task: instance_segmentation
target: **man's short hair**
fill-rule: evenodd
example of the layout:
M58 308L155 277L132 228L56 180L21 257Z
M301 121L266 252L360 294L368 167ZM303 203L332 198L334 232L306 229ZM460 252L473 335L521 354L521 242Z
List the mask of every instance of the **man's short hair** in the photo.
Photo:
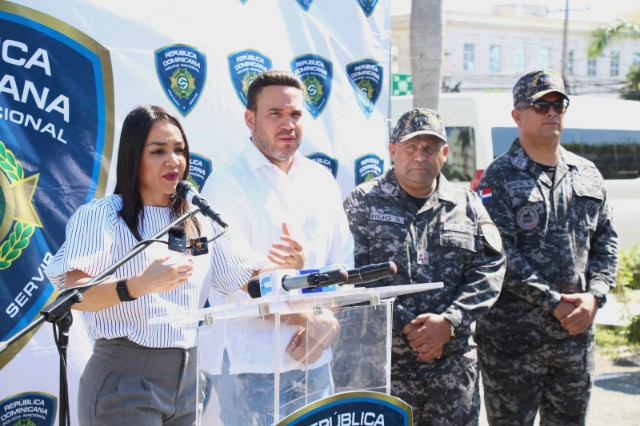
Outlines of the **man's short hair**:
M288 71L282 70L268 70L259 74L249 85L247 96L247 110L255 111L257 107L257 98L263 88L270 86L283 86L292 87L302 91L304 91L304 86L301 80L294 74Z

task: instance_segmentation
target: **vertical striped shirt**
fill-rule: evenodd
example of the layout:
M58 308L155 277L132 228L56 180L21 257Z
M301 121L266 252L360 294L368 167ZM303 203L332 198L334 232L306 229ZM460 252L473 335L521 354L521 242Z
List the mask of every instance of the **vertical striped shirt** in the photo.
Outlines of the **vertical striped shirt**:
M209 244L209 254L198 256L170 251L165 243L155 242L122 266L111 277L115 279L131 277L142 272L152 260L168 256L190 256L193 263L193 274L187 283L169 292L147 294L133 301L120 303L102 310L84 313L91 337L95 339L111 339L124 337L137 344L152 348L190 348L196 345L197 324L176 323L148 324L150 318L161 317L183 311L192 311L202 308L212 287L225 294L232 294L247 282L253 273L265 264L264 259L248 258L247 243L226 233ZM66 240L45 270L52 283L61 290L65 287L66 272L78 270L92 276L97 275L122 258L136 245L137 241L118 213L122 208L122 198L116 194L94 200L81 207L70 219L66 228ZM143 239L148 239L170 224L174 219L168 207L144 206L144 219L138 228ZM209 221L200 220L201 234L209 238L220 229L214 229Z

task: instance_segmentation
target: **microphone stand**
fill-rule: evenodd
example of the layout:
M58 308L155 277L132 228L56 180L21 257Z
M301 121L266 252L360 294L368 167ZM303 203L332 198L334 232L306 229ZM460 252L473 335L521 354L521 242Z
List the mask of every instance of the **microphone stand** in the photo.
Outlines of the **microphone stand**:
M40 311L41 316L36 319L5 342L0 342L0 354L5 351L8 347L45 321L52 323L54 328L54 337L60 358L60 395L59 426L70 426L67 374L67 352L70 328L73 321L71 310L71 306L82 301L84 292L108 278L121 266L148 247L153 242L169 232L174 227L180 224L200 211L198 207L188 211L148 240L141 241L128 253L119 260L83 285L64 290L55 300Z

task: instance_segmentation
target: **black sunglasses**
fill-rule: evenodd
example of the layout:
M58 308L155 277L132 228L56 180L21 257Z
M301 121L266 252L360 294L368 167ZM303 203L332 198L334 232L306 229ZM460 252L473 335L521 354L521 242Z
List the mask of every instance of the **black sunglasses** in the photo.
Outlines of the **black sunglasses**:
M551 106L558 115L565 113L570 103L568 99L562 99L564 100L551 102L545 101L537 101L526 104L516 109L522 110L529 107L533 107L534 111L539 114L547 114Z

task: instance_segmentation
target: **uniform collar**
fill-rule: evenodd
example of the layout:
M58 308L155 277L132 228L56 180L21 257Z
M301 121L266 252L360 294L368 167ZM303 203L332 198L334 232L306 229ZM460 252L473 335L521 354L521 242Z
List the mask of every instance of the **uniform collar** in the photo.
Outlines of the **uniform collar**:
M549 187L554 185L549 178L536 163L535 161L530 158L520 143L518 137L512 145L508 153L509 159L511 164L514 169L524 171L546 183ZM560 156L556 165L555 182L559 182L567 173L571 168L575 168L577 161L576 156L560 146Z

